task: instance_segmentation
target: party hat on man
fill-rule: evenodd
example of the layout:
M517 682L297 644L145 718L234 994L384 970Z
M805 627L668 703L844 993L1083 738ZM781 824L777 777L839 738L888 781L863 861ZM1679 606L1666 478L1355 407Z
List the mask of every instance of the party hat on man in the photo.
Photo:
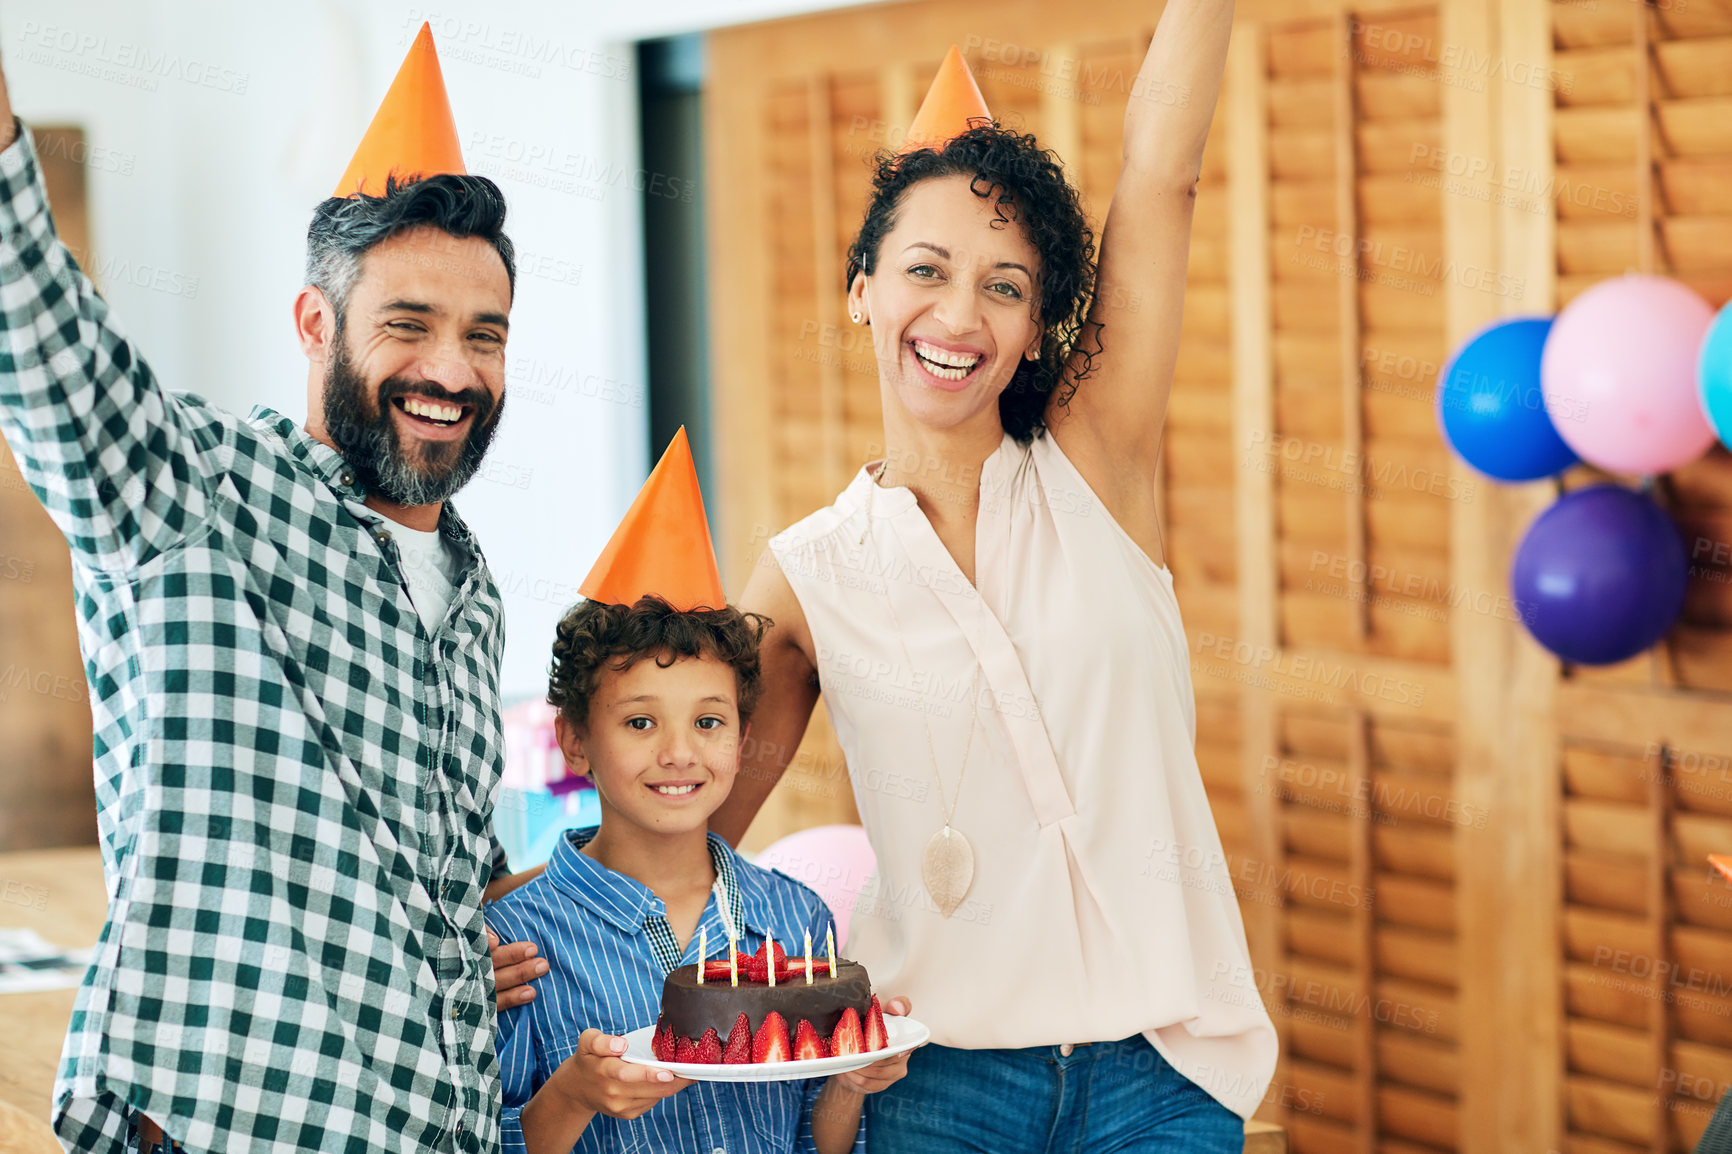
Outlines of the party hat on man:
M1732 856L1719 854L1709 854L1708 860L1728 881L1732 881Z
M686 431L682 425L578 591L588 599L614 604L632 604L645 595L656 594L680 610L725 608L726 602Z
M940 149L951 139L974 126L973 122L991 123L992 118L982 95L959 49L953 44L945 57L909 130L907 139L900 152L905 153L922 148Z
M384 195L387 176L394 173L401 180L444 174L466 174L461 150L429 24L423 24L333 195L346 198L360 192L373 196Z

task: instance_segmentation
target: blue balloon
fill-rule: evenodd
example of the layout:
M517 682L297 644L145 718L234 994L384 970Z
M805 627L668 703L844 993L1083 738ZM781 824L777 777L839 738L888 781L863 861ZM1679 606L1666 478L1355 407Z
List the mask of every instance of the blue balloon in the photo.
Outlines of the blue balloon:
M1728 303L1716 316L1703 340L1698 359L1698 392L1704 414L1723 444L1732 447L1732 303Z
M1645 495L1614 485L1599 485L1564 495L1532 523L1518 547L1512 564L1511 583L1515 607L1534 639L1565 661L1590 665L1612 664L1629 659L1661 640L1682 611L1689 578L1689 563L1683 538L1666 512Z
M1551 318L1521 318L1495 322L1468 340L1440 373L1437 395L1438 417L1445 439L1468 465L1495 480L1523 482L1553 476L1580 460L1558 434L1545 405L1540 376L1541 355L1553 322Z

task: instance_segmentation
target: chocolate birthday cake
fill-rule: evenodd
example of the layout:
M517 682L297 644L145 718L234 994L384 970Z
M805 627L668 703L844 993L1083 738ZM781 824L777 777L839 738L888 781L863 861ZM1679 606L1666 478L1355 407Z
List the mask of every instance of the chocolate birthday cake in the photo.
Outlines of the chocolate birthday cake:
M850 960L788 957L779 945L774 947L774 985L768 943L753 955L737 957L737 985L733 963L718 959L680 967L666 976L653 1046L656 1057L665 1061L725 1064L798 1060L866 1053L889 1045L881 1009L864 967Z

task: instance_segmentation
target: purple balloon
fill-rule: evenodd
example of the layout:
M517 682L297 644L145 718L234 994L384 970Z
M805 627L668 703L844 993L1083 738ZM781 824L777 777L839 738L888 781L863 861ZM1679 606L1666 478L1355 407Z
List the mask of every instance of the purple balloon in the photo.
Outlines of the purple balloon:
M1512 564L1511 587L1518 612L1536 640L1563 660L1586 665L1612 664L1629 659L1661 640L1682 611L1690 573L1685 542L1668 515L1645 495L1614 485L1600 485L1564 495L1532 523L1519 546Z

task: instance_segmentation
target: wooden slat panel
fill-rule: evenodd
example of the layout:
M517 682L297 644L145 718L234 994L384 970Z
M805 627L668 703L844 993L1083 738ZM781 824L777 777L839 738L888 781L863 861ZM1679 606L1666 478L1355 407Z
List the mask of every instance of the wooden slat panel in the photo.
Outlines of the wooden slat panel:
M1459 1057L1454 1048L1419 1035L1380 1030L1378 1037L1378 1057L1380 1072L1390 1081L1445 1094L1455 1094L1459 1081Z
M1423 929L1452 932L1455 928L1455 895L1452 887L1422 879L1386 874L1376 880L1376 898L1379 918L1385 922Z
M1653 1087L1658 1070L1659 1057L1646 1030L1587 1020L1577 1020L1567 1023L1567 1054L1571 1072L1590 1075L1637 1087Z
M1452 935L1392 928L1378 930L1376 937L1378 971L1400 978L1422 981L1454 989L1460 977L1459 962Z
M1643 1145L1655 1138L1652 1090L1641 1090L1583 1076L1571 1076L1566 1081L1566 1104L1569 1124L1573 1127L1620 1140Z
M1729 152L1727 134L1728 117L1732 115L1732 98L1713 97L1693 100L1663 101L1657 108L1657 120L1671 154L1680 157L1723 157Z
M1399 1086L1380 1086L1377 1096L1380 1123L1386 1132L1440 1149L1453 1149L1456 1144L1459 1124L1457 1106L1451 1097Z

